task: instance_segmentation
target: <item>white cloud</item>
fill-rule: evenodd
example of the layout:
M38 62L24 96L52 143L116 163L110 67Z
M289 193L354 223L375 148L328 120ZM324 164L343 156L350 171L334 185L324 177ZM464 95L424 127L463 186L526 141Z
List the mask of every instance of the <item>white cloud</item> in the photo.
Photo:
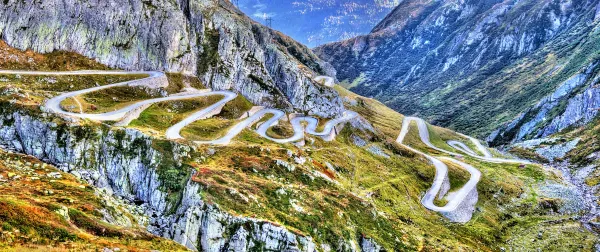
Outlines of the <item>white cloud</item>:
M260 1L256 1L258 2L251 7L254 9L254 13L251 15L255 18L259 19L263 19L267 17L275 17L276 15L276 13L272 12L266 12L267 8L267 5L260 2Z

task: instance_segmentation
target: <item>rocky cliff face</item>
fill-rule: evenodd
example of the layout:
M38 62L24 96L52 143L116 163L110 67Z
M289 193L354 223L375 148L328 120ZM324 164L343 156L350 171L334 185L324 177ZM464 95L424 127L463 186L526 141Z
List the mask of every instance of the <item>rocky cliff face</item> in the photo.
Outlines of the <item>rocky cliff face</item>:
M6 113L3 112L0 121L0 143L3 147L31 155L50 163L54 164L97 187L126 200L141 205L150 219L148 229L152 233L174 240L192 250L205 251L251 251L255 250L282 251L316 251L316 245L310 237L305 237L289 231L280 225L266 221L230 215L203 201L200 195L202 189L199 184L191 181L192 168L182 165L182 161L191 156L194 150L187 146L175 144L167 144L166 150L150 138L135 130L106 130L84 126L70 126L54 122L53 117L44 113L32 115L21 112ZM381 246L366 238L362 238L359 248L353 248L350 241L339 240L348 250L379 251ZM181 171L173 176L172 171Z
M309 49L286 36L254 22L233 7L228 1L220 0L136 1L57 1L29 1L9 0L0 5L0 38L20 49L32 49L41 53L57 50L73 51L113 67L128 69L159 70L174 72L182 72L199 76L203 82L215 89L235 89L256 104L276 107L328 117L338 114L342 111L342 104L335 91L316 84L312 79L315 75L335 75L331 67L317 58Z
M596 49L592 46L581 49L587 43L599 43L595 31L598 20L599 1L595 0L579 1L561 1L557 0L539 1L504 1L500 0L480 1L440 1L412 0L403 2L368 35L337 43L328 44L314 50L323 59L332 63L338 72L337 78L346 81L353 91L376 98L402 113L420 115L440 125L483 136L488 134L500 124L509 120L550 93L569 76L580 69L568 67L569 61L586 62Z
M497 145L508 144L530 139L543 138L559 132L569 127L582 126L589 123L597 116L600 109L600 88L598 85L600 81L600 71L599 62L594 62L580 73L574 75L562 84L551 94L540 101L514 120L495 131L488 138L488 142Z

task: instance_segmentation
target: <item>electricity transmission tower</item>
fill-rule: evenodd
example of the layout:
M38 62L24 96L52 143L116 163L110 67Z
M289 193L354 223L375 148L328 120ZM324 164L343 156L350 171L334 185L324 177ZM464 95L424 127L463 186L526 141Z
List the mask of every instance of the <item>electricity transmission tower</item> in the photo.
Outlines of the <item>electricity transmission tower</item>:
M265 25L269 27L270 28L272 28L272 19L271 17L267 17L266 19L265 17Z

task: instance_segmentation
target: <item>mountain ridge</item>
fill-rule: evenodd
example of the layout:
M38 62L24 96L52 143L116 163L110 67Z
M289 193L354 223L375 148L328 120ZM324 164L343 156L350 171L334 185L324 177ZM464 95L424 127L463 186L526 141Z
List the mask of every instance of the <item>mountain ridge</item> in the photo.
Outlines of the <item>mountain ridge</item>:
M89 1L79 4L61 1L27 2L10 0L0 7L0 37L12 46L22 50L29 49L43 53L58 50L72 51L97 60L111 67L141 70L161 70L196 75L206 84L216 90L234 89L257 104L284 108L288 111L295 111L327 117L334 117L342 112L342 103L331 90L323 87L311 79L317 75L333 75L332 68L317 58L309 49L288 37L251 20L225 0L213 1L133 1L123 4L119 1Z
M524 58L539 52L559 40L568 40L570 36L582 36L598 20L596 13L599 3L595 1L569 2L549 1L463 1L405 1L377 26L374 33L337 43L328 44L315 49L317 55L333 64L338 72L338 79L345 81L347 87L360 94L377 98L398 111L423 117L434 123L484 138L501 124L512 119L536 101L552 91L555 84L531 83L523 84L524 92L519 91L519 83L508 81L498 81L503 75L493 75L503 70L509 73L524 62ZM398 16L410 20L411 26L385 27L395 23ZM407 8L413 8L412 3L419 3L417 14L412 18Z

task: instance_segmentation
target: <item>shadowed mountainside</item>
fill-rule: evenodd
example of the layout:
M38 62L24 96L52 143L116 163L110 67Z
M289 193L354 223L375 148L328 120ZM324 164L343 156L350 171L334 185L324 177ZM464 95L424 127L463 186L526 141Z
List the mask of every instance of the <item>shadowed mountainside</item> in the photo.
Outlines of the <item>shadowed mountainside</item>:
M597 26L600 15L600 6L596 0L580 1L502 1L498 0L476 1L439 1L413 0L403 2L368 35L320 47L315 50L318 55L333 65L338 72L338 79L345 81L348 88L362 95L373 97L400 112L424 117L436 124L483 137L487 135L500 125L512 119L550 93L563 82L567 80L598 58L598 45Z

